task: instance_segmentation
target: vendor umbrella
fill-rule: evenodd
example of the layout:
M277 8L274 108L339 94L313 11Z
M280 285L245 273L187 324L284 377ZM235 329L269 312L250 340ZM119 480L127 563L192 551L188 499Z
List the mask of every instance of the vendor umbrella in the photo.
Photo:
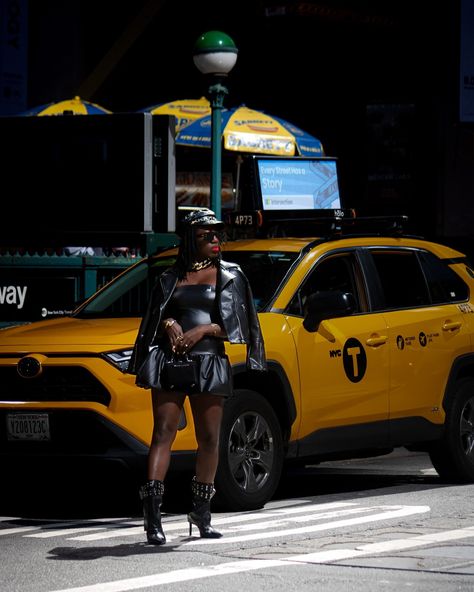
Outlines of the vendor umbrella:
M75 98L44 104L20 114L26 116L64 115L83 115L110 114L110 111L94 103L89 102L82 99L78 96L73 97Z
M222 111L222 133L225 150L260 154L291 156L297 155L306 156L323 156L324 152L321 142L316 138L292 124L280 118L261 111L250 109L243 105L239 107ZM188 124L177 133L176 144L187 146L204 147L211 148L211 114Z
M153 114L174 115L176 118L176 131L178 132L181 128L195 120L211 114L211 110L209 101L204 96L199 99L183 99L155 105L146 108L140 111Z

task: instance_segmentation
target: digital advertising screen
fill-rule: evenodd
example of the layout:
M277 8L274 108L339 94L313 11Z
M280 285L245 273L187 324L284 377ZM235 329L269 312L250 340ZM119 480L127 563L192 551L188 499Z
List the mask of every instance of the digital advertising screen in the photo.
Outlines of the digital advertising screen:
M255 158L256 163L258 182L262 202L261 206L264 211L307 210L336 209L342 207L340 198L336 159L332 158Z

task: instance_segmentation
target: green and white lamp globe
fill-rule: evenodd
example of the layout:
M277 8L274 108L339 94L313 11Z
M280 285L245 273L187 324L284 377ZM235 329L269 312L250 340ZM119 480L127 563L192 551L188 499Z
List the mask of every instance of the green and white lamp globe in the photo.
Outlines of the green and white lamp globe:
M200 35L195 44L193 54L193 59L196 66L201 73L206 74L225 76L232 70L237 60L238 49L230 36L225 33L218 31L210 31Z

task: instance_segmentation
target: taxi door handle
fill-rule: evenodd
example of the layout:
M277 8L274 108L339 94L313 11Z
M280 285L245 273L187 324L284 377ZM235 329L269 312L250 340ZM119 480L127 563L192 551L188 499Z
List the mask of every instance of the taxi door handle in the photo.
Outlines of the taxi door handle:
M454 331L460 329L462 325L462 323L458 321L457 322L445 321L442 327L443 332L444 331Z
M375 337L371 337L366 340L366 344L370 347L377 347L386 343L389 337L385 336L377 336Z

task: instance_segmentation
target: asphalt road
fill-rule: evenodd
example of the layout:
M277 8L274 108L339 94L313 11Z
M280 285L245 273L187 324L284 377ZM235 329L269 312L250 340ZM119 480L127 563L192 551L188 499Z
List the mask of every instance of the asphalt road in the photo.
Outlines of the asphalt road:
M77 591L84 592L143 590L215 591L322 590L326 592L350 590L369 592L410 590L435 592L474 591L474 485L442 484L424 454L412 454L402 450L385 457L327 464L288 471L274 499L260 511L241 513L213 513L213 524L225 534L217 541L189 537L186 520L187 484L177 478L171 484L163 523L169 542L161 548L145 545L139 505L134 482L118 475L60 475L52 487L51 475L27 475L4 488L0 515L0 589L15 592Z

